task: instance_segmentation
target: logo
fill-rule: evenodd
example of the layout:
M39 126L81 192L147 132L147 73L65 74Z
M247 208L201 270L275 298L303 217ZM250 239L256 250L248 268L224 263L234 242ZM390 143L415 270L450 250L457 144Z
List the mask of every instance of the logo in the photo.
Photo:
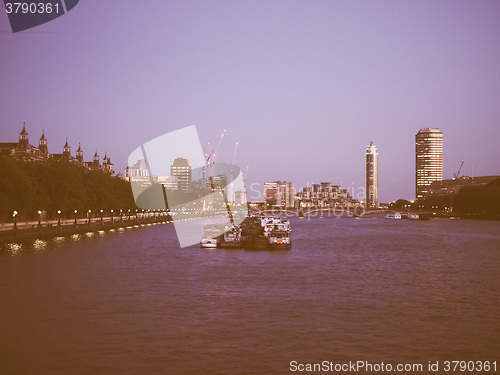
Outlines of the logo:
M24 0L18 1L4 0L6 10L13 34L14 33L32 28L51 21L63 15L73 9L78 4L79 0Z
M190 246L199 243L204 239L209 241L217 231L217 236L222 236L227 232L231 231L244 220L248 213L245 186L242 173L238 167L230 163L215 162L213 150L204 155L195 125L191 126L155 138L145 143L133 151L129 157L126 175L130 182L136 205L143 210L167 211L174 224L180 247Z

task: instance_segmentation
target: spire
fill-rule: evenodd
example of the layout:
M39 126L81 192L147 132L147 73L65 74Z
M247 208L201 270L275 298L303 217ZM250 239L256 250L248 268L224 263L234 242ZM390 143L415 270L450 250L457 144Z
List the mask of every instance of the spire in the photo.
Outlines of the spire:
M25 122L23 122L23 128L20 134L21 135L28 135L28 133L25 128Z
M64 149L63 154L63 158L68 159L72 158L71 157L70 150L70 146L68 144L68 140L66 137L66 142L63 149Z
M79 142L79 146L77 150L78 153L81 153L82 151L80 143Z
M18 144L17 149L25 151L29 149L29 138L28 133L25 128L25 122L23 122L23 128L21 132L19 134L19 140Z
M48 154L47 141L47 139L44 134L44 130L42 130L42 135L39 141L39 150L44 154Z

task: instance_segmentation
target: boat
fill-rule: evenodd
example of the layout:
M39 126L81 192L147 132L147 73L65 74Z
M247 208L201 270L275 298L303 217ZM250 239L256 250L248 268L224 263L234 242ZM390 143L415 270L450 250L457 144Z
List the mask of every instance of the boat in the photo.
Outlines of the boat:
M291 246L290 231L274 230L272 231L271 231L268 237L268 241L269 247L274 248L280 248L287 249L291 248Z
M420 218L419 214L415 213L413 213L409 212L407 215L407 219L410 220L420 220Z
M202 238L200 242L200 246L203 248L216 248L220 246L222 234L222 231L218 228L214 226L208 226L204 228L204 230Z
M242 246L242 228L238 225L229 225L224 228L224 233L221 238L220 247L226 247L238 248Z
M401 219L402 217L401 213L399 212L396 212L392 213L387 213L385 217L387 219Z
M242 241L244 249L258 249L281 248L291 248L291 241L290 236L291 232L291 228L289 220L270 216L262 216L258 217L247 217L242 224Z

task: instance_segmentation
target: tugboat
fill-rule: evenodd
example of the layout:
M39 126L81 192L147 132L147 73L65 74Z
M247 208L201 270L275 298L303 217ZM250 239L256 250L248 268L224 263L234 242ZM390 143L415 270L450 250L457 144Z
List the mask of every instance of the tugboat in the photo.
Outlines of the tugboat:
M243 246L246 249L288 248L292 247L290 238L291 230L289 220L273 217L248 217L242 224Z
M243 238L242 242L244 249L263 249L267 248L268 243L267 239L264 235L264 229L261 223L262 218L254 216L250 216L245 219L242 223L242 234Z
M286 231L274 230L272 231L271 231L268 237L269 247L274 248L290 249L291 245L290 232Z
M219 247L228 248L238 248L242 246L242 228L238 225L231 225L224 228L224 233L222 236L222 240Z
M200 246L203 248L216 248L220 246L222 234L222 231L218 228L214 226L205 226L203 236L200 242Z

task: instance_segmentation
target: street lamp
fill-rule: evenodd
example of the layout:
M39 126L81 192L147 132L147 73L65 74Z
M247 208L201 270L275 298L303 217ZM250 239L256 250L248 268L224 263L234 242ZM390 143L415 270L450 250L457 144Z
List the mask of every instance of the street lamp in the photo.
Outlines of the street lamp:
M111 223L115 222L114 221L114 213L113 215L114 211L115 210L111 209Z
M90 225L91 221L91 211L89 208L88 213L88 222Z
M101 226L103 223L103 211L101 208L100 212L101 216Z
M58 225L60 228L61 224L61 210L59 210L57 211L58 215Z
M41 225L41 216L42 212L40 209L38 212L39 216L38 221L38 226L40 229Z
M120 209L120 221L123 222L122 209Z
M17 216L18 212L16 211L14 211L13 214L14 221L14 225L13 229L17 230L18 229L17 226Z
M77 211L75 208L74 213L74 223L76 227L77 224Z

